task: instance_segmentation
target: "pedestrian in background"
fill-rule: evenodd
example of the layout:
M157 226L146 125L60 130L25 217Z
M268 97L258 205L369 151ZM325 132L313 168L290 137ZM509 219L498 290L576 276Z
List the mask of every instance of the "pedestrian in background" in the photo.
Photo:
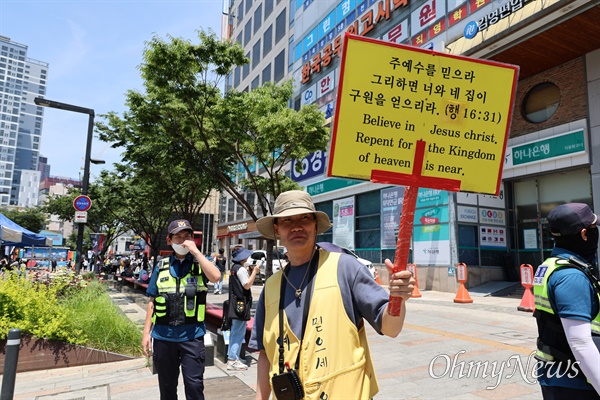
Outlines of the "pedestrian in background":
M389 293L373 280L367 269L352 256L340 253L332 253L316 247L316 237L331 227L328 214L316 210L311 195L302 191L292 190L280 194L276 200L273 215L260 218L256 223L258 231L266 238L279 240L287 250L289 262L285 268L271 276L266 282L258 302L249 347L260 350L257 371L257 399L268 399L273 388L274 399L280 394L297 392L297 398L318 399L371 399L379 390L372 363L364 326L365 320L380 334L396 338L403 326L406 307L404 302L399 316L392 316L388 311L389 296L410 300L415 281L409 271L394 272L390 260L385 260L390 276Z
M174 249L173 255L163 258L157 265L151 277L146 293L150 298L148 305L142 340L142 350L147 357L152 349L153 362L158 375L160 396L161 400L177 399L177 388L180 366L182 371L186 400L204 399L204 385L203 376L205 368L205 353L204 338L206 327L204 322L207 290L206 282L218 282L220 275L218 270L199 250L193 240L193 228L187 220L174 220L168 226L167 244Z
M227 260L224 254L224 248L219 248L219 254L215 257L214 262L216 266L219 270L221 274L219 281L215 283L214 288L214 294L222 294L223 278L226 270Z
M252 297L251 288L259 270L259 266L255 265L250 273L244 265L246 261L253 251L240 247L232 252L232 259L233 263L229 280L229 304L228 315L231 319L231 324L229 341L227 370L245 370L249 367L240 360L239 356L246 332L246 322L251 318Z
M597 254L599 235L597 225L597 217L587 204L579 203L568 203L556 207L549 213L547 218L550 233L555 243L549 258L536 270L533 289L536 309L533 315L537 318L538 334L536 357L540 362L540 368L537 373L543 396L545 400L562 399L600 399L600 353L592 337L600 335L600 287L597 277Z

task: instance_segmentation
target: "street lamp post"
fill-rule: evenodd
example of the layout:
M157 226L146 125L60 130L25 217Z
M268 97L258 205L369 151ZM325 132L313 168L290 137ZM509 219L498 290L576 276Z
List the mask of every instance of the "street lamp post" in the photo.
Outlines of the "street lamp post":
M101 164L105 162L101 160L92 160L90 155L92 146L94 119L95 113L93 109L86 108L74 105L54 101L39 97L35 97L34 102L36 105L41 106L65 110L80 113L87 114L89 117L86 147L84 165L84 169L81 194L83 195L87 195L89 186L90 164L92 161L96 164ZM82 260L84 225L83 223L79 223L77 235L76 252L76 263L75 268L76 274L80 272Z

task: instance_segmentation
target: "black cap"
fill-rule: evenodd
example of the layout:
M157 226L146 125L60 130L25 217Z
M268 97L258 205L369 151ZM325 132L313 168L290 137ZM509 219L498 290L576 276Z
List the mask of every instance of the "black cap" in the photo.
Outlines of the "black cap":
M171 222L168 226L168 235L173 235L183 230L188 230L192 232L193 232L193 229L191 225L188 220L182 219L178 219L180 220L175 220Z
M580 232L591 225L596 223L597 217L586 203L567 203L556 207L550 212L547 218L551 235L558 237L574 235Z

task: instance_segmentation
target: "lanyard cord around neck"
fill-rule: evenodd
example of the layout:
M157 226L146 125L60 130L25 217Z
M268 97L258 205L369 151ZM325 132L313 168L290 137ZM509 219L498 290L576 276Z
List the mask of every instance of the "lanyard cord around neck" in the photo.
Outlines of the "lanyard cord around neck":
M312 279L309 277L306 288L306 294L303 309L302 332L302 338L300 342L294 369L298 370L299 366L300 353L302 348L302 343L306 326L311 299L315 273L318 259L318 253L316 250L309 264L310 273L309 273ZM285 279L281 279L281 283L279 309L279 329L280 333L279 338L279 372L281 375L284 371L285 363L284 351L283 316L285 294L287 283ZM284 274L288 272L287 268L281 272Z

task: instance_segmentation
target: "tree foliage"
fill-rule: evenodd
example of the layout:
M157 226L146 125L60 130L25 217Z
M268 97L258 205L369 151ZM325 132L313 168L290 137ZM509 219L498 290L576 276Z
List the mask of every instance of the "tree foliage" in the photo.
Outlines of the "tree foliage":
M140 108L130 111L150 123L160 120L168 124L172 119L168 117L175 111L184 114L186 119L185 129L165 129L165 133L182 143L206 162L202 166L248 213L255 221L257 217L253 204L248 203L244 193L251 190L257 194L264 215L272 212L269 198L274 198L281 192L297 185L284 174L283 167L294 158L301 158L313 151L322 150L327 146L328 132L324 126L324 117L315 106L307 106L296 112L288 106L294 89L290 82L279 85L268 84L248 92L229 91L222 97L217 84L237 66L241 66L249 61L244 55L240 45L219 40L214 33L199 31L199 45L180 38L169 37L165 40L156 36L147 44L140 68L146 90L145 102L135 102ZM161 114L143 112L153 107ZM129 99L142 100L141 96L130 94ZM237 180L234 172L243 172L242 179Z
M89 233L104 233L104 245L100 254L104 255L112 242L120 235L125 232L126 226L122 223L120 210L112 204L110 197L105 196L108 194L112 194L96 181L90 183L88 190L88 195L92 200L92 205L88 212L87 222L85 226L83 249L84 254L91 249L91 241L89 237ZM67 221L74 222L75 210L73 206L74 199L81 194L78 188L69 188L66 195L60 195L49 196L46 202L41 208L45 213L56 215L63 221ZM74 247L74 243L68 243L70 247Z
M44 213L43 208L39 207L31 207L33 208L13 209L1 209L0 212L6 217L22 227L34 233L38 233L46 227L46 216Z

